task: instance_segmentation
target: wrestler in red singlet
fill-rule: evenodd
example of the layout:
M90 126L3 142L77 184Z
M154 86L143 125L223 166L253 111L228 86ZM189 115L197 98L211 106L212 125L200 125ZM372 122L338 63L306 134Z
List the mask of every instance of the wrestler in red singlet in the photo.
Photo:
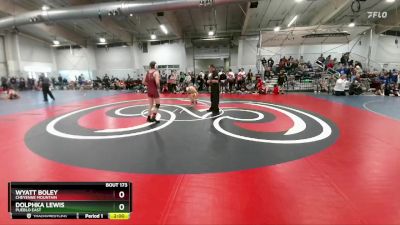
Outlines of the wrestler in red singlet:
M160 91L160 77L159 73L156 69L156 62L152 61L150 64L150 69L147 73L145 77L144 76L143 84L147 86L147 92L149 101L149 105L147 121L150 122L154 122L158 123L159 122L156 118L157 113L160 106L159 89Z

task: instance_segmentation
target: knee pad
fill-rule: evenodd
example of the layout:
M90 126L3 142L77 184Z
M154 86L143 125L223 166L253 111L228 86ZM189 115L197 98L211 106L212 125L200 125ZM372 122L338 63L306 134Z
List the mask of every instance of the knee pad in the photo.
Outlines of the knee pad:
M160 108L160 104L156 104L155 106L158 110Z

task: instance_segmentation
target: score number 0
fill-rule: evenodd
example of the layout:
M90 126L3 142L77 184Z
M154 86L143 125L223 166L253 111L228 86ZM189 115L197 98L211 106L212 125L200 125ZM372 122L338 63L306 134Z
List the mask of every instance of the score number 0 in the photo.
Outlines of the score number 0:
M123 199L125 196L125 192L124 191L120 191L118 195L119 197L119 198ZM125 205L123 204L119 204L119 210L122 211L125 209Z

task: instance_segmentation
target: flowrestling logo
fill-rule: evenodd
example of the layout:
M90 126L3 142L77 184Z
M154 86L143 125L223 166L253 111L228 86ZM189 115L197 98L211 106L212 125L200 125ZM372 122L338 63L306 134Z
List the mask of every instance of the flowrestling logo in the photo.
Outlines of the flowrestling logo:
M221 112L216 116L206 111L209 107L209 101L201 100L196 108L188 107L188 102L184 99L163 99L158 116L162 123L154 124L146 122L147 108L147 99L116 102L99 105L77 110L43 122L31 129L26 136L25 140L30 149L47 158L57 161L78 166L116 171L143 173L170 174L221 172L253 168L276 164L301 158L323 150L334 143L338 135L337 129L332 122L313 113L287 106L257 101L237 100L227 100L220 103Z
M368 18L369 19L373 19L377 18L382 19L386 19L388 16L388 12L385 11L381 12L373 11L375 12L367 12Z

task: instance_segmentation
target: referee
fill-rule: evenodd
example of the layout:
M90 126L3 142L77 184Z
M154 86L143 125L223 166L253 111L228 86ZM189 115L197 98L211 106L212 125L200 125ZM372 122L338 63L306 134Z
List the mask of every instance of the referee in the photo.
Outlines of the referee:
M48 94L53 100L54 101L55 99L50 89L50 80L49 78L44 76L45 75L41 75L41 80L42 90L43 94L44 102L48 102Z
M219 112L219 76L214 65L212 63L209 67L209 72L211 76L210 77L208 81L211 87L211 94L210 98L211 102L211 106L208 112L212 112L214 114L218 114Z

